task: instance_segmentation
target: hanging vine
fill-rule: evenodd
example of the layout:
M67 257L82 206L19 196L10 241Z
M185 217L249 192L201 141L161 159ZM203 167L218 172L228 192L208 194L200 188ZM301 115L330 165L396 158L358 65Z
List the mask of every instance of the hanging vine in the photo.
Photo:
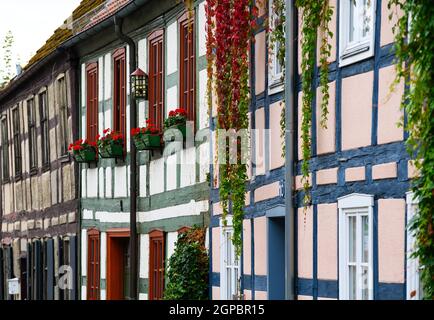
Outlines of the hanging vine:
M434 299L434 119L434 43L433 39L434 29L433 19L434 13L434 7L431 1L401 0L390 0L388 4L389 9L394 8L402 12L401 16L395 13L399 17L393 29L395 36L395 48L397 76L394 85L404 81L407 89L403 97L401 107L406 111L407 119L404 125L409 134L407 145L410 155L415 158L416 167L420 173L419 177L414 180L412 188L418 200L418 211L409 228L415 233L416 241L416 249L413 256L419 260L425 299ZM410 20L412 25L407 25Z
M320 39L320 87L323 94L321 104L321 119L320 124L324 127L327 121L329 93L328 76L328 65L327 61L330 55L330 45L328 39L332 34L328 27L333 13L329 5L328 0L297 0L296 5L299 9L301 13L302 25L301 49L302 55L301 65L302 81L302 93L303 91L301 114L302 112L301 134L302 154L303 158L302 169L302 182L305 193L304 200L305 205L310 204L309 162L311 155L311 135L312 113L315 84L314 73L318 35Z
M208 75L208 104L210 113L212 113L212 102L213 82L215 86L218 118L217 123L217 129L226 131L248 129L248 108L250 99L249 92L249 65L248 54L249 42L252 36L257 14L257 9L253 4L253 0L213 0L207 2L206 12L207 16L207 45ZM245 184L247 180L247 166L243 152L242 141L238 140L235 146L227 145L218 158L223 159L223 163L219 162L219 192L220 200L223 210L223 221L226 226L229 212L229 204L232 203L232 218L233 236L232 240L237 258L241 255L242 245L242 226L244 213L245 195ZM231 154L236 154L236 163L230 162Z

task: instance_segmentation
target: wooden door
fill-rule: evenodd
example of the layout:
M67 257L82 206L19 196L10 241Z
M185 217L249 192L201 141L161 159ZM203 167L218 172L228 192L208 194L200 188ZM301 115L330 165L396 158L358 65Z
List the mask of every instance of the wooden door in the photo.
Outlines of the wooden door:
M129 230L114 230L107 232L107 300L124 300L126 295L125 288L129 286L125 286L126 262L126 258L129 246Z

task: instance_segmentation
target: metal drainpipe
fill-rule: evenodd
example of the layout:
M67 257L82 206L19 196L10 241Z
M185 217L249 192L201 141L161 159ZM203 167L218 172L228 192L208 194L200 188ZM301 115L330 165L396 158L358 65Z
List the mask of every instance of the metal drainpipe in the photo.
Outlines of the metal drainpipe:
M137 252L137 186L138 177L137 172L137 151L133 139L130 139L130 294L129 299L133 300L137 300L138 265ZM129 62L130 72L133 72L137 68L136 47L134 40L126 35L122 31L122 19L117 18L114 16L115 31L119 39L129 45ZM130 128L136 128L136 119L137 115L136 108L136 101L132 94L131 87L131 81L130 84Z
M285 272L285 295L287 300L295 300L295 247L294 226L295 218L293 202L293 168L294 164L293 153L294 143L293 145L294 133L293 115L294 87L294 28L294 13L293 0L286 0L286 21L285 30L286 34L285 45L285 72L286 76L285 83L285 100L286 104L285 111L285 121L286 125L285 140L286 151L285 154L285 250Z

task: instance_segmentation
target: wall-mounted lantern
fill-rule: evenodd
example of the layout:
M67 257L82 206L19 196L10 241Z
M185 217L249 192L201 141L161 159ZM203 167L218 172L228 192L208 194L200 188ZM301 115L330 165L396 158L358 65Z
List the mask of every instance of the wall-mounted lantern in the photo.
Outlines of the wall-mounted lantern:
M133 95L136 100L148 100L148 76L144 71L139 68L138 68L131 74L132 92Z

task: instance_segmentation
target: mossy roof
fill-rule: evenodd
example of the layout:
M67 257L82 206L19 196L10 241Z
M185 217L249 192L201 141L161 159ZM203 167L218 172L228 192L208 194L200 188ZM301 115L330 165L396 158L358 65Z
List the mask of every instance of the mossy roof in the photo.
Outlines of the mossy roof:
M46 57L56 49L60 45L68 39L73 36L72 30L67 28L57 28L53 34L46 42L36 53L29 61L24 69L27 69L39 61ZM87 13L100 5L107 0L82 0L78 7L73 11L72 16L73 21L77 20Z

